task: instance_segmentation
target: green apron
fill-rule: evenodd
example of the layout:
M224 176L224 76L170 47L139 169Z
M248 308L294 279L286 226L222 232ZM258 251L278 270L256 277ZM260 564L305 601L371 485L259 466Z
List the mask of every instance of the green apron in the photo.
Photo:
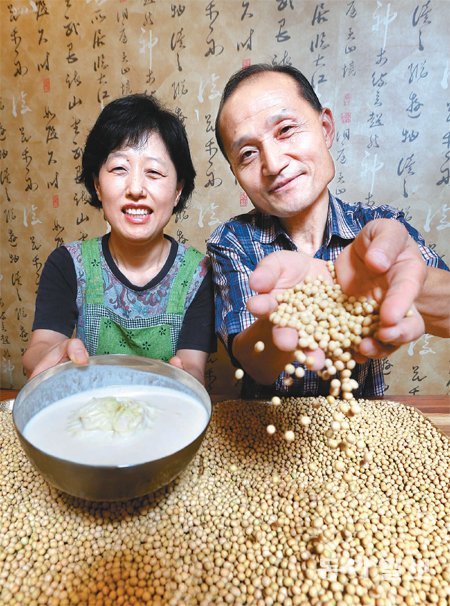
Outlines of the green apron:
M85 334L87 351L92 355L111 354L132 354L167 361L175 354L179 335L186 310L186 298L194 275L203 255L193 247L187 249L171 287L164 313L153 314L150 306L148 310L148 316L144 318L124 318L116 314L114 310L106 306L99 245L99 239L90 239L82 243L82 260L86 277L85 306Z

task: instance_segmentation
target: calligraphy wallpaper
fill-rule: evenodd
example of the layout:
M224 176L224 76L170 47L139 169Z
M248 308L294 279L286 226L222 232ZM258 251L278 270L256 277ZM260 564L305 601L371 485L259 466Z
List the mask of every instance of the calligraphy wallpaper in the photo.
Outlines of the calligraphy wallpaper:
M189 135L197 174L196 189L187 210L173 219L167 231L178 240L203 250L211 230L231 216L253 208L234 180L216 144L213 127L221 92L229 76L243 65L259 62L296 65L310 78L322 104L333 109L337 131L333 150L337 171L330 190L348 202L388 203L402 209L426 240L449 264L450 96L449 36L450 4L447 0L146 0L1 0L0 190L1 194L0 312L1 386L19 388L26 382L20 359L30 337L36 291L44 262L51 251L63 243L103 234L107 228L101 212L86 204L86 193L75 181L86 136L103 105L116 97L135 92L154 93L183 119ZM427 335L393 355L384 365L389 394L446 394L450 385L448 341ZM232 397L238 393L234 372L222 347L208 363L207 386L211 393Z

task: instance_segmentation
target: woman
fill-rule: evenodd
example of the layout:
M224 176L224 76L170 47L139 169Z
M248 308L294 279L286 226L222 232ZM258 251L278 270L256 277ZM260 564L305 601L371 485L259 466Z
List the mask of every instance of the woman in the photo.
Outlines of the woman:
M140 93L115 100L104 108L88 136L82 159L82 172L79 178L91 196L90 204L102 210L111 228L110 233L98 238L66 244L51 253L43 270L38 291L32 337L23 358L24 368L30 377L54 365L68 360L85 365L90 354L129 353L164 360L184 369L203 382L208 353L215 350L212 283L207 258L193 248L188 249L163 232L172 214L183 209L194 188L195 172L184 127L176 116L163 108L154 98Z

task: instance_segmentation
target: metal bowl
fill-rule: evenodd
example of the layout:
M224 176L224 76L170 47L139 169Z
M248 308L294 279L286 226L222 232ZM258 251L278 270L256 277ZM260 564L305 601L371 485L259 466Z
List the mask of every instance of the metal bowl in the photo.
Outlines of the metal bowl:
M23 448L29 459L46 480L55 487L71 495L93 501L117 501L126 500L150 493L171 482L190 462L199 448L208 427L212 409L211 400L205 388L188 373L161 361L134 356L118 355L91 356L87 366L77 366L70 362L61 364L41 373L27 383L17 395L13 408L13 421ZM203 431L189 444L180 450L162 458L132 465L105 466L82 464L53 456L37 448L23 436L24 429L29 420L44 408L61 399L81 391L110 385L140 385L166 387L188 394L204 406L207 413L208 421Z

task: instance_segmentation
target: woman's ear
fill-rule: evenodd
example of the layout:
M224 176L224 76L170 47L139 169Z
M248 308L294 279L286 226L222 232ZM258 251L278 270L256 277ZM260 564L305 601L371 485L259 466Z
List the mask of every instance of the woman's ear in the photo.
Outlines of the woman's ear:
M98 200L101 202L101 191L98 177L94 177L93 180L94 187L97 195Z
M174 202L174 208L178 204L180 197L184 188L185 181L183 180L177 183L176 194Z

